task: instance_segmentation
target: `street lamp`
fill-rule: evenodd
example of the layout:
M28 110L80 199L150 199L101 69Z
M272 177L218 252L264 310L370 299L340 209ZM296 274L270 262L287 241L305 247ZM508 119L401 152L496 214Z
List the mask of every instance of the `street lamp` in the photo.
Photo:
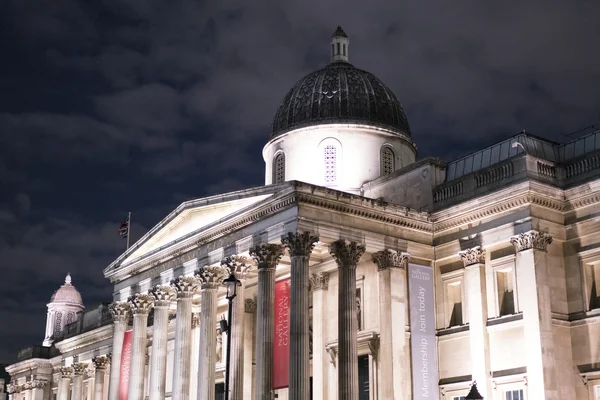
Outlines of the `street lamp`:
M236 278L234 273L230 272L230 276L223 281L227 289L226 298L228 301L228 321L221 320L220 324L222 331L227 333L227 349L226 354L225 399L227 400L230 398L229 391L230 362L231 348L231 332L233 313L232 301L237 296L237 287L241 286L241 282Z
M464 398L467 400L482 400L484 399L482 395L478 392L476 382L474 381L472 385L469 394Z

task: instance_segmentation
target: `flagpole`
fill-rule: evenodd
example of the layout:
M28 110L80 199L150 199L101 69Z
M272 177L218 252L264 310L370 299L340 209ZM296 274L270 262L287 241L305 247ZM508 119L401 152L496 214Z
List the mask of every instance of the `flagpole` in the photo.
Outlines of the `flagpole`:
M131 230L131 212L129 212L128 215L128 225L127 230L128 228L127 235L127 239L126 237L127 242L126 246L127 246L126 250L128 250L130 242Z

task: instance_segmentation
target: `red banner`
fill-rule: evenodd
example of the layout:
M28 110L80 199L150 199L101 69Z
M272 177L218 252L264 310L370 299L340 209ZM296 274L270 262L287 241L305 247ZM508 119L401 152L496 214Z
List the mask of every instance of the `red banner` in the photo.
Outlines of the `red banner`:
M119 392L119 400L128 400L128 394L130 373L132 350L132 330L127 330L124 335L122 351L120 371Z
M273 364L273 389L287 388L289 385L289 349L290 327L290 317L289 313L290 305L290 279L280 281L276 282L275 287L275 295L274 300L275 304L274 317L274 326L275 330L274 335Z

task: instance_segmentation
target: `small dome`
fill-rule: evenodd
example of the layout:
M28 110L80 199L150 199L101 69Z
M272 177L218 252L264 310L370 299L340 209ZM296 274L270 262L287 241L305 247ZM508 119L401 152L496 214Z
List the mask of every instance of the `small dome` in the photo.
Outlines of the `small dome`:
M346 123L366 124L385 128L410 137L411 133L406 115L400 103L393 92L381 81L371 73L357 68L348 62L347 36L339 26L332 38L332 61L327 67L309 74L298 81L285 97L275 115L270 136L273 138L292 130L305 127L325 124Z
M76 305L83 306L82 298L78 290L73 286L71 282L71 277L68 273L65 279L65 283L52 295L50 302L53 303L66 303Z

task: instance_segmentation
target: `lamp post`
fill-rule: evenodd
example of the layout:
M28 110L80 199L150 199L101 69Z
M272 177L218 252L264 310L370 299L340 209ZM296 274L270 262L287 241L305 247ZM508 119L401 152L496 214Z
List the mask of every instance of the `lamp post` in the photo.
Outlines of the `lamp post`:
M228 321L221 320L221 330L227 333L226 365L225 388L225 399L227 400L230 398L229 389L230 364L231 346L231 332L233 313L232 301L237 296L237 287L241 286L241 282L236 278L234 273L230 272L230 276L223 281L227 289L226 297L228 301Z
M482 400L484 399L482 395L478 392L476 382L474 381L472 385L469 394L464 398L467 400Z

